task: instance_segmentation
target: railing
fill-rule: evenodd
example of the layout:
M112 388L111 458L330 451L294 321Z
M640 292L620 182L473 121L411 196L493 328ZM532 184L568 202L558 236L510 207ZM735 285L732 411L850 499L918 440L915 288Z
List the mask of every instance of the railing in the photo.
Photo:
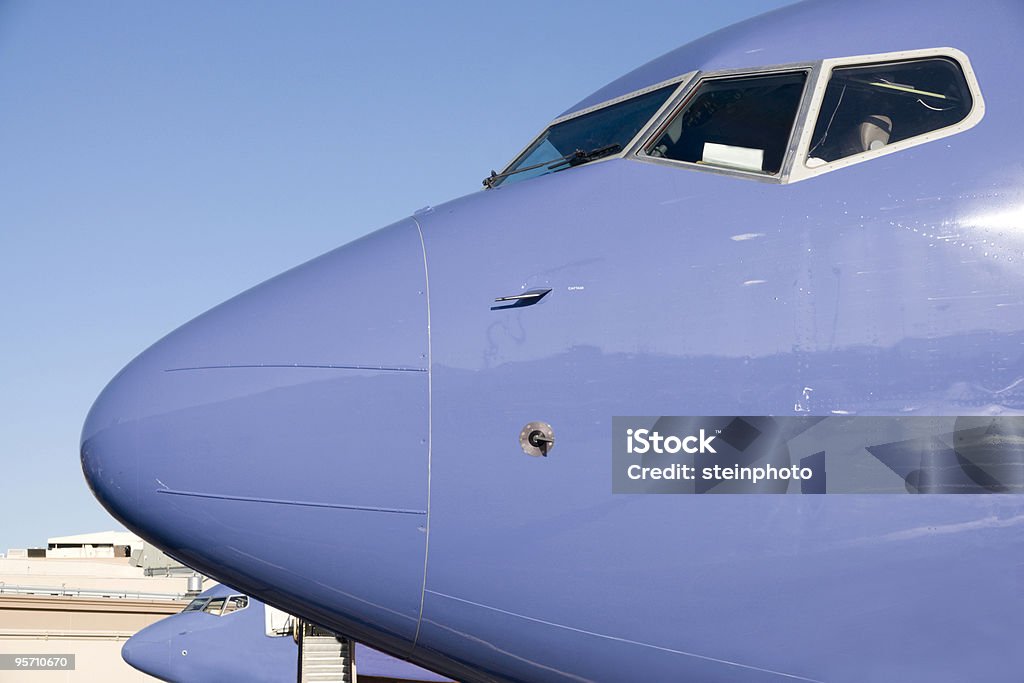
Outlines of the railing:
M164 601L176 601L185 599L190 596L185 593L159 593L114 591L98 589L80 589L68 588L63 585L59 587L44 587L17 585L10 585L0 582L0 595L6 594L17 595L37 595L90 598L107 598Z
M135 634L137 630L77 631L73 630L33 629L14 629L0 628L0 640L109 640L122 641L126 640Z

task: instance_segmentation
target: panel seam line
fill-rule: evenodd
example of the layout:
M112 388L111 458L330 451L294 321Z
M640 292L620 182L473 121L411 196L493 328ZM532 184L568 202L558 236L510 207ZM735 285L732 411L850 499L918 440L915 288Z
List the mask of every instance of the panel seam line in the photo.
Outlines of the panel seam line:
M430 594L447 599L536 623L625 644L645 647L662 651L747 669L754 670L791 679L816 683L825 683L819 679L815 679L720 658L685 651L581 629L554 622L532 617L436 591L430 590Z
M429 272L425 241L421 225L415 216L411 216L420 240L424 272L424 292L426 300L427 364L427 384L428 404L427 419L428 423L427 444L427 488L423 574L418 619L412 645L413 651L417 646L423 620L430 539L431 519L432 435L433 406L432 395L432 341Z

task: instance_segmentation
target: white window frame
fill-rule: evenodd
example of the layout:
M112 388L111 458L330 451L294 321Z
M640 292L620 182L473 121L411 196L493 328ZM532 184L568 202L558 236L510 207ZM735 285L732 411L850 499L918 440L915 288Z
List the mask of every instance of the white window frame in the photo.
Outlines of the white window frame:
M985 103L975 73L966 54L956 48L943 47L855 56L823 60L814 88L794 158L784 182L794 183L911 148L960 133L978 124L985 114ZM834 68L909 61L930 57L944 57L955 61L962 70L972 98L972 107L967 116L958 123L886 145L878 149L858 153L811 168L807 164L809 149L826 90Z
M236 614L249 608L252 599L248 595L237 593L226 596L224 608L219 616L222 617L230 616ZM240 597L245 599L245 606L226 612L229 600Z

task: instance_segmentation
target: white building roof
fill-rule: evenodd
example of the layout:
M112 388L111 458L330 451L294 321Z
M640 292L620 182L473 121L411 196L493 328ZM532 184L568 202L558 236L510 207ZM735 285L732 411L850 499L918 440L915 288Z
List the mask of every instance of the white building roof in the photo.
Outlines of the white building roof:
M133 533L126 531L105 531L99 532L47 538L48 545L130 545L134 548L141 547L142 539Z

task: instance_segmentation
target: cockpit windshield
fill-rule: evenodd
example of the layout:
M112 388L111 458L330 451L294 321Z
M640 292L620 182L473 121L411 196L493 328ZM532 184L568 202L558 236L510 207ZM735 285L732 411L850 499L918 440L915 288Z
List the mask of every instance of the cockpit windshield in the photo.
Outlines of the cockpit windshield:
M248 597L244 595L234 595L227 597L201 597L193 600L181 611L186 612L203 612L219 616L227 614L243 609L248 606Z
M183 612L203 611L204 607L209 603L210 599L208 598L196 598L189 603L184 609Z
M483 182L488 187L495 187L503 183L514 182L562 170L621 151L651 118L677 87L676 83L556 124L550 127L501 174L493 174Z

